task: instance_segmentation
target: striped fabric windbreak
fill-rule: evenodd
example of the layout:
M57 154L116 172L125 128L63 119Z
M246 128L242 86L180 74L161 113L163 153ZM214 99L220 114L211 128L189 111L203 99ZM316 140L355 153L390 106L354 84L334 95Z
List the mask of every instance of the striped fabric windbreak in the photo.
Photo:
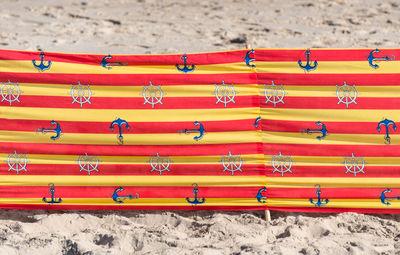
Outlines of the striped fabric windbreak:
M287 211L400 213L400 72L400 49L247 49L234 51L192 54L150 55L100 55L0 50L0 208L34 209L195 210L282 210Z

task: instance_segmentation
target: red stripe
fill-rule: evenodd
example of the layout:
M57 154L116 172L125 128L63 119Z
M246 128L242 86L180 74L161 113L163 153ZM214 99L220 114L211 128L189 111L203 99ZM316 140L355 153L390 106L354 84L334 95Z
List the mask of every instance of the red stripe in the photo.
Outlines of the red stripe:
M400 157L400 145L333 145L317 145L319 146L308 144L284 144L267 143L263 144L265 155L278 155L280 151L283 155L310 156L328 156L351 157L352 153L357 157Z
M372 73L358 74L316 74L311 72L304 74L280 73L257 73L258 84L270 85L273 80L275 85L295 85L304 86L311 85L330 86L343 85L345 80L348 85L365 86L387 86L400 85L400 73L388 74L376 74Z
M161 103L157 103L157 97L154 101L154 108L152 108L151 98L148 98L149 102L145 104L144 98L140 97L133 98L123 97L92 97L87 101L91 102L82 104L82 109L154 109L154 110L161 109L210 109L233 108L260 107L260 100L259 96L242 96L238 95L234 97L234 102L228 102L226 105L221 101L217 103L217 98L211 94L214 92L210 91L210 97L187 97L183 98L173 97L164 97L161 99ZM55 108L66 108L81 109L81 105L77 102L71 103L75 100L70 96L27 96L21 95L19 98L20 102L13 102L12 107L32 107ZM10 102L5 101L0 102L0 106L10 106ZM85 98L81 100L85 103ZM77 98L75 99L78 101L81 99Z
M181 58L183 54L169 54L167 55L111 55L113 58L105 60L108 62L120 62L127 63L127 65L169 65L184 64ZM248 50L240 50L236 51L204 53L187 54L187 64L204 65L219 64L239 62L244 62L244 59ZM61 62L97 65L101 66L102 59L109 54L99 55L101 54L71 54L61 53L45 52L45 57L44 61ZM0 50L0 60L26 60L30 61L34 59L40 61L40 52L17 51L7 50Z
M227 155L230 150L233 155L240 154L262 154L262 143L222 144L206 145L202 144L196 145L161 145L147 146L143 145L139 146L115 145L109 145L105 146L101 145L84 145L62 144L21 143L12 143L0 142L0 153L8 153L13 154L14 150L21 154L47 154L70 155L84 155L86 152L89 155L96 155L113 156L117 155L122 156L146 156L159 154L160 156L164 155L173 156L196 156L219 155Z
M321 187L321 198L336 199L375 199L380 202L379 198L382 192L386 190L386 188L327 188ZM311 198L317 198L316 192L316 188L267 188L266 194L268 198L274 198L297 199L304 199L308 200ZM386 197L394 197L400 194L400 188L396 188L392 189L390 193L386 193Z
M177 139L184 134L178 135L178 131L186 129L198 128L199 127L194 125L196 115L192 122L136 122L129 120L127 120L130 126L130 130L123 129L123 134L146 134L167 133L176 134ZM110 127L113 120L106 122L90 122L68 121L57 121L59 124L64 134L69 133L81 133L104 134L118 134L118 127L115 127L113 132ZM251 120L242 120L220 121L200 121L206 132L218 132L241 131L252 131L257 129L254 127L255 119ZM32 132L39 128L47 128L54 127L49 121L39 120L20 120L0 119L0 130L23 131ZM123 119L123 116L118 116Z
M288 172L284 172L284 177L327 177L350 178L363 178L383 177L387 177L400 178L400 166L372 166L368 164L368 159L363 158L366 163L363 169L364 173L360 172L356 173L356 177L354 175L354 173L348 172L343 162L345 161L344 157L350 157L353 155L344 155L342 160L335 163L343 163L343 166L297 166L295 161L291 168L292 173ZM274 168L271 166L266 166L266 175L270 177L280 177L283 175L277 171L273 172ZM357 157L362 157L355 153L354 156Z
M384 119L376 119L378 121L374 122L323 122L329 134L365 134L386 135L386 128L382 125L380 133L377 129L378 123ZM262 125L263 131L268 132L289 132L300 133L301 130L311 129L322 128L316 124L317 120L312 122L308 121L295 121L273 120L266 120L262 120ZM390 125L390 134L400 134L399 128L395 132ZM399 125L398 120L393 120Z
M122 195L130 193L134 195L138 193L140 198L193 198L193 187L166 187L162 186L158 187L145 187L123 186L124 190L117 193ZM115 187L93 186L71 186L67 187L63 186L55 186L55 196L63 198L110 198L110 202L112 202L111 194L120 186L116 183ZM198 196L208 198L254 198L256 200L255 196L260 188L256 187L204 187L198 186ZM9 197L22 198L36 198L49 197L49 187L43 186L18 186L17 189L13 186L0 186L0 197L5 198Z
M382 204L382 209L378 209L358 208L327 208L322 206L320 207L275 207L269 206L265 209L276 211L293 212L304 212L325 213L341 213L345 212L366 213L371 213L380 214L384 213L389 214L398 214L400 213L400 209L390 209L389 210L390 206L386 206Z
M310 49L310 60L314 62L315 60L320 61L365 61L367 66L369 61L367 59L371 51L376 49L337 49L333 50L317 49ZM293 61L297 62L299 60L306 61L305 53L306 49L301 49L295 50L291 49L283 50L279 50L257 49L255 53L256 53L256 61ZM383 49L378 53L376 53L372 56L377 57L382 57L385 55L389 55L391 58L394 54L397 58L400 54L400 49Z
M305 212L328 213L341 213L345 212L366 213L375 213L380 214L384 213L391 214L396 214L400 213L400 209L387 209L388 207L384 207L381 209L353 208L337 208L315 207L272 207L265 204L261 204L258 206L245 206L241 205L235 206L215 206L199 205L195 206L191 205L185 206L147 206L125 205L116 205L112 206L106 205L82 205L46 204L0 204L0 208L9 209L26 209L30 210L34 209L47 210L112 210L113 212L116 210L192 210L199 210L214 211L219 210L223 211L256 210L266 210L292 212Z
M371 213L380 214L384 213L389 214L400 214L400 209L387 209L391 207L386 206L381 209L355 208L337 208L315 207L277 207L267 206L267 204L261 204L258 206L245 206L241 205L235 206L214 206L200 205L192 206L194 205L182 206L148 206L126 205L116 205L112 206L106 205L84 205L44 204L17 204L0 204L0 208L9 209L17 209L32 210L36 209L45 210L112 210L113 212L116 210L189 210L191 211L196 210L213 211L220 210L220 211L263 210L281 211L288 212L303 212L326 213L341 213L345 212L366 213Z
M47 204L43 203L43 204L0 204L0 208L9 209L26 209L30 210L34 209L47 210L112 210L113 213L116 210L166 210L203 210L212 211L221 210L225 211L254 210L266 210L266 204L261 204L258 206L251 205L249 206L240 205L236 206L215 206L199 205L177 206L148 206L126 205L116 205L112 206L108 205L77 205L51 204Z
M359 109L400 109L400 98L396 98L368 97L357 97L354 102L350 103L352 100L350 97L348 100L349 104L347 109L346 104L341 102L338 105L339 100L335 97L293 97L285 96L283 100L284 103L277 103L275 108L282 108L305 109L342 109L346 110ZM266 99L263 95L261 108L274 108L274 104L270 102L266 103ZM343 98L342 102L347 102L345 98ZM333 90L331 95L334 96Z
M297 85L301 86L308 85L320 85L329 86L342 85L345 80L347 84L359 86L389 86L400 85L400 74L304 74L267 73L221 74L192 74L188 75L176 74L84 74L55 74L43 73L37 74L33 73L14 73L0 72L0 82L7 82L7 81L23 83L77 84L78 80L82 84L89 84L90 86L103 85L128 86L139 86L148 85L150 80L155 85L160 85L164 86L171 85L200 85L219 84L223 81L227 84L253 84L270 85L273 80L275 85Z
M238 95L234 98L234 102L227 103L227 108L223 102L217 102L216 97L187 97L183 98L171 97L165 97L161 99L162 104L158 103L154 105L154 109L209 109L258 107L261 103L261 108L284 108L305 109L396 109L400 109L400 98L359 98L355 99L355 103L349 103L348 107L343 103L338 104L339 99L331 97L284 97L283 103L280 102L275 105L270 102L266 102L265 96L242 96ZM112 97L91 97L88 103L81 104L83 109L153 109L150 103L145 103L144 98ZM73 102L72 96L27 96L21 95L18 102L13 102L12 107L32 107L55 108L66 108L81 109L81 105L77 102ZM0 102L0 106L10 106L9 102L5 101Z
M211 175L228 176L232 176L232 172L228 170L224 171L224 165L216 161L214 165L198 164L200 165L188 164L171 165L167 168L171 171L162 171L162 176L172 176L170 175L178 176L189 175L206 176ZM18 175L69 175L87 176L88 172L84 170L80 171L80 167L78 163L79 154L76 157L76 164L32 164L28 163L26 167L27 171L20 171ZM150 163L138 165L126 165L122 164L104 165L100 165L97 167L98 171L91 171L90 176L109 175L140 175L159 176L160 172L156 170L151 171L152 169ZM241 168L242 171L235 171L233 176L255 176L259 175L264 176L266 173L264 165L247 165L245 161ZM9 167L7 163L0 163L0 175L17 175L17 173L13 170L9 171Z
M164 86L169 85L186 85L190 84L195 85L221 84L223 80L227 84L256 84L257 77L257 73L251 73L204 74L197 74L193 73L187 74L180 73L174 74L67 74L35 73L22 73L0 72L0 82L6 82L9 80L12 82L26 83L77 84L79 80L80 84L88 84L91 86L102 85L125 86L137 86L148 85L150 81L155 85L160 85Z
M338 49L334 50L316 49L312 49L310 57L313 61L366 61L371 51L376 49ZM187 54L188 58L187 60L188 64L196 64L200 65L239 62L244 61L246 54L249 50L239 50L237 51L219 52L203 53ZM114 57L107 61L114 62L126 62L130 65L174 65L182 62L181 58L182 54L169 54L167 55L111 55ZM257 61L292 61L305 60L304 54L306 49L292 50L294 49L282 50L255 49L255 55L251 54L250 57L255 57ZM45 61L50 60L54 62L66 62L90 64L100 64L102 59L109 54L73 54L45 52ZM17 51L7 50L1 50L0 55L2 60L29 60L36 59L40 60L39 56L40 52ZM393 56L391 55L399 56L400 50L396 49L381 49L379 53L374 54L375 57L382 57L385 55Z
M284 177L328 177L355 178L354 174L350 172L346 173L345 165L341 166L296 166L296 161L289 172L284 173ZM48 164L27 164L26 171L20 171L18 175L88 175L87 171L80 171L80 167L77 162L76 165ZM201 176L214 175L232 175L229 170L224 171L222 164L206 165L181 164L179 165L169 165L169 171L163 171L161 175L197 175ZM156 176L160 174L157 170L152 171L150 164L134 165L115 164L111 165L100 165L96 168L100 171L92 171L90 175L145 175ZM357 173L357 178L386 177L400 177L400 166L370 166L367 161L364 168L364 173L361 172ZM240 171L235 171L234 176L252 176L259 175L273 177L280 177L282 173L275 171L272 166L266 166L266 170L263 165L249 165L243 164ZM9 171L9 166L4 163L0 163L0 175L16 175L15 171Z

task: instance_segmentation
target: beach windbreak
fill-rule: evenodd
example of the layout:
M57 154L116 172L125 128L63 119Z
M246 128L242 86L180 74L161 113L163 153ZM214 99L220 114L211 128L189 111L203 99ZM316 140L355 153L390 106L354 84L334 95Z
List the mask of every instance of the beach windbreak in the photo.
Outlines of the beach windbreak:
M149 55L113 55L73 54L0 50L0 208L39 209L119 209L228 210L269 210L331 212L400 212L400 72L400 49L247 49L234 51L193 54Z

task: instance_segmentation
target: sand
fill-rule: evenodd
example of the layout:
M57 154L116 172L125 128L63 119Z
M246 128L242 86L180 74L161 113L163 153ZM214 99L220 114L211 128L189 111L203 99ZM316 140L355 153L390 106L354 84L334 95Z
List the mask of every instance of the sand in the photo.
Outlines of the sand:
M0 48L7 49L57 51L65 52L111 54L131 54L203 52L245 48L246 43L256 48L358 47L399 47L400 5L399 1L356 0L352 1L322 0L293 1L289 0L263 1L259 0L193 1L118 0L76 1L57 1L3 0L0 15ZM267 223L262 212L179 212L41 211L0 210L0 254L204 254L400 254L400 215L370 215L350 213L336 214L314 214L271 212L272 221Z
M39 211L25 211L5 210L0 213L0 254L158 254L262 254L395 254L395 250L400 251L400 231L399 216L385 215L367 215L350 213L336 214L306 214L272 213L273 220L269 223L264 220L261 213L238 212L152 212L134 211L116 212L106 211L102 212L86 211L69 212Z
M167 1L143 0L133 1L127 0L67 1L44 0L44 1L15 0L3 1L0 16L0 47L8 49L56 51L83 53L116 54L125 54L203 52L245 48L246 42L255 48L282 47L290 48L333 47L398 47L400 40L398 32L400 28L400 5L398 1L357 0L347 1L329 0L321 1L265 0L183 1L173 0Z

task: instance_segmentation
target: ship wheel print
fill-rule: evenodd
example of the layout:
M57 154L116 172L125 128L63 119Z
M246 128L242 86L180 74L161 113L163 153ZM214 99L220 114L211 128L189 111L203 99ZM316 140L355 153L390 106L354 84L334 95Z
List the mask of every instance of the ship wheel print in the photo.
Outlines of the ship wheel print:
M358 93L355 87L355 85L350 86L346 84L346 82L344 82L344 84L341 86L336 85L337 89L336 93L338 100L337 104L344 103L348 109L350 103L351 105L352 103L357 104L356 100L358 95Z
M284 104L284 98L287 93L286 93L281 85L275 85L273 80L271 85L263 85L265 86L264 95L266 99L265 103L271 103L275 106L273 107L276 108L276 104L280 103Z
M143 90L142 95L144 99L144 103L142 104L149 104L151 105L153 109L156 104L163 104L162 102L163 96L166 94L162 91L161 86L162 85L156 86L154 86L150 80L150 85L146 86L143 85Z
M72 104L76 103L80 104L80 105L82 109L83 104L87 103L91 104L90 100L92 95L92 92L89 86L90 85L82 85L78 80L78 84L76 85L72 85L72 88L70 93L73 99Z
M100 161L98 160L97 156L88 156L88 154L86 152L85 155L79 156L78 161L78 163L80 167L80 172L82 171L86 171L90 176L91 172L95 171L99 172L98 167Z
M7 171L16 171L18 175L20 171L24 171L27 172L26 166L29 161L27 159L25 154L18 154L15 150L13 154L8 154L8 157L6 161L9 167L9 170Z
M291 170L292 164L293 166L293 161L291 160L291 156L285 156L280 153L282 152L279 152L279 155L272 155L272 161L273 173L277 172L281 173L282 177L283 177L286 172L294 173Z
M15 102L20 102L19 97L22 92L21 91L18 85L18 83L12 83L9 79L7 83L0 83L2 84L0 90L0 91L2 98L1 102L5 101L9 102L10 106L12 106L12 103Z
M158 171L161 176L163 171L170 171L169 167L172 161L170 160L168 156L159 156L159 153L156 153L158 154L154 157L150 157L149 164L150 162L151 168L152 166L151 172L156 171Z

